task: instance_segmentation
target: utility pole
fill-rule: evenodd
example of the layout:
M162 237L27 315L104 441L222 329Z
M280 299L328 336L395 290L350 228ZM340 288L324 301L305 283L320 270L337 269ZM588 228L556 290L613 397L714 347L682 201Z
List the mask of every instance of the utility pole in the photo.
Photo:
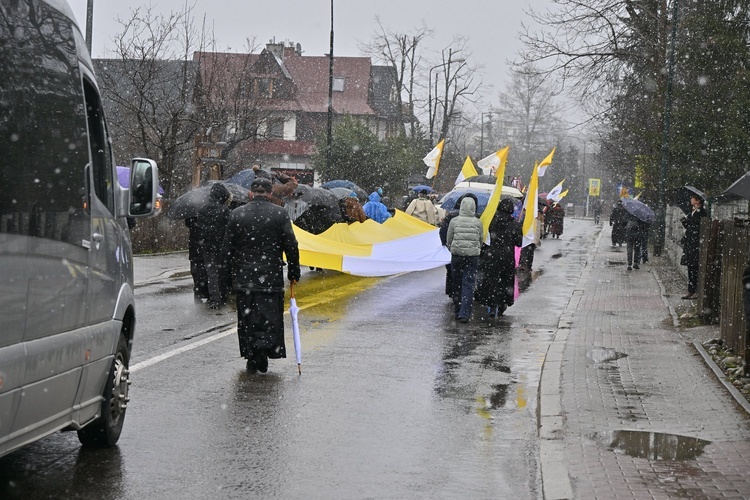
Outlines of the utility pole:
M331 166L332 131L333 113L333 83L334 79L333 75L334 47L334 27L333 23L334 19L334 7L333 0L330 1L331 18L330 42L329 59L329 78L328 101L327 124L327 137L326 160L326 165L329 170Z
M672 99L672 89L674 73L674 66L675 44L677 27L679 20L679 0L673 0L672 26L670 40L670 47L668 59L668 69L666 86L665 107L663 117L663 134L661 152L661 167L658 188L658 205L656 213L656 226L654 246L654 254L658 256L662 254L665 245L666 215L666 181L667 171L670 160L670 134Z

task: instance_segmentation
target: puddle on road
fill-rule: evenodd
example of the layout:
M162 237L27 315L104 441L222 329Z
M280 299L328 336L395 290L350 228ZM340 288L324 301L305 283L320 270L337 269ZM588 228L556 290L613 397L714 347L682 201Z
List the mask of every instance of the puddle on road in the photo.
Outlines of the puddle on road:
M652 460L691 460L701 455L706 445L712 442L696 438L679 435L641 431L619 430L615 431L596 433L590 436L597 443L616 453L638 458L644 458Z
M591 349L586 352L586 357L590 359L595 363L603 363L616 360L627 356L627 354L619 352L612 348L597 347Z

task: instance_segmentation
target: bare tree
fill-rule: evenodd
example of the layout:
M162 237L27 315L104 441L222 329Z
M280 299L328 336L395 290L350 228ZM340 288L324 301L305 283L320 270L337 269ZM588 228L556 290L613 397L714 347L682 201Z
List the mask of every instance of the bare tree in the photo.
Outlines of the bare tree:
M396 92L400 111L403 110L404 103L402 99L406 96L406 107L410 124L410 137L415 137L417 132L417 123L415 119L415 105L416 97L415 93L416 81L415 77L421 62L422 58L418 50L423 39L431 35L433 31L424 26L418 27L407 33L398 32L385 28L380 19L376 17L378 29L369 43L361 44L360 49L366 54L370 55L378 62L392 66L396 71Z
M191 7L186 5L182 11L163 15L154 13L151 8L135 9L127 20L118 20L124 29L113 37L115 58L96 61L106 108L109 116L113 135L117 137L116 154L120 157L146 156L158 159L160 171L160 182L169 198L175 184L179 185L181 179L189 173L189 160L195 127L192 116L193 104L193 91L197 71L190 59L190 53L196 46L197 33L194 26Z
M499 94L501 117L505 126L508 142L514 146L512 150L522 168L543 157L555 143L555 136L560 128L560 107L555 100L559 93L549 79L543 75L532 64L511 70L511 78L505 90Z
M435 73L435 99L428 98L430 134L431 138L435 125L440 124L440 137L447 137L455 114L463 104L476 101L475 97L481 87L481 81L476 81L477 69L468 62L470 55L466 47L466 40L461 37L456 37L452 45L441 50L441 62L431 68L439 70ZM432 88L432 82L428 81L429 90Z

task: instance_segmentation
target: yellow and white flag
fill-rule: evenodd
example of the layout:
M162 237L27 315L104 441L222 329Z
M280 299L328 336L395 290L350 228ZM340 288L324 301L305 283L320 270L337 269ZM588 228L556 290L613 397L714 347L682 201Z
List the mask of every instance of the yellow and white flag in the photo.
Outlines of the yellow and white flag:
M559 202L562 197L562 189L565 179L564 179L547 193L547 199L555 202Z
M507 146L501 149L478 161L476 165L481 168L484 175L496 175L501 165L504 171L504 166L507 161L509 146Z
M457 177L455 184L459 183L470 177L478 175L478 174L469 156L467 156L462 168Z
M525 214L522 227L523 233L523 240L522 247L525 247L535 242L536 230L538 211L538 175L539 169L537 164L535 164L524 202L524 208Z
M427 172L424 176L428 179L431 179L436 176L439 167L439 163L442 155L444 144L444 139L437 144L435 148L428 153L423 159L424 163L429 167Z
M549 154L539 165L538 170L538 177L543 177L545 173L547 166L549 166L552 162L553 157L556 149L554 146L552 150Z
M486 244L490 244L488 230L491 222L496 212L502 194L503 182L507 160L508 147L502 149L504 152L500 158L500 162L496 171L496 183L487 205L484 211L480 217L483 225L483 237Z

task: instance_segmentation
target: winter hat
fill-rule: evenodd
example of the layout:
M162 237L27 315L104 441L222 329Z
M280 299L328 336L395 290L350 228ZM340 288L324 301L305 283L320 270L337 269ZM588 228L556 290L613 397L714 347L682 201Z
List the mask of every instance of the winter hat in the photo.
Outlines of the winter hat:
M257 193L271 193L273 186L272 182L268 179L261 177L256 177L251 184L250 188L252 192Z

